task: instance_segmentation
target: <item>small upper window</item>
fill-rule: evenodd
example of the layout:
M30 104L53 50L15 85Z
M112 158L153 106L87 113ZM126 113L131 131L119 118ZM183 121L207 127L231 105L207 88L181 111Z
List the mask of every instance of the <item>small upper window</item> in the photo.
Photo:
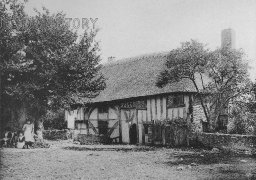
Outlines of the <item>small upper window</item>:
M184 96L182 95L170 95L169 97L168 95L168 100L167 104L168 102L168 107L179 107L184 106Z
M106 106L103 106L99 107L99 113L108 113L108 107Z

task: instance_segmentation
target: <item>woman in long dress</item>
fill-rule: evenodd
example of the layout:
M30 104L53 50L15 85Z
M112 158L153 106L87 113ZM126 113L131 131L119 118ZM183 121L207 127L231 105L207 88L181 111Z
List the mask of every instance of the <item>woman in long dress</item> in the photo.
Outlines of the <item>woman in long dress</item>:
M33 145L34 141L34 125L29 121L31 120L27 120L26 124L24 124L23 129L24 134L25 138L25 144L27 147L28 148L29 148Z

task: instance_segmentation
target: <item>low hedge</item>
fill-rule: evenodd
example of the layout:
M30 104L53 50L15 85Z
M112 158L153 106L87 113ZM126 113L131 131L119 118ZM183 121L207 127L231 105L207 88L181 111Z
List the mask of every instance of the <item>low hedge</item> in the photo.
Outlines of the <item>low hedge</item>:
M43 131L43 138L49 140L67 140L67 139L72 137L72 132L70 130L66 130L66 129L64 130L47 130Z
M74 142L75 141L81 142L79 143L83 145L87 144L85 145L98 144L110 144L111 142L111 140L110 139L105 137L105 136L94 135L88 134L90 135L84 134L79 134L74 138Z

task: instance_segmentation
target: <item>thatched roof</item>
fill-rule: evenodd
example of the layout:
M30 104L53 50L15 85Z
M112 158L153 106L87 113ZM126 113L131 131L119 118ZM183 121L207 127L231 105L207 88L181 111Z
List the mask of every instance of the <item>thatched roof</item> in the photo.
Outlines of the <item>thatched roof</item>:
M101 102L108 101L117 100L136 97L140 97L159 94L177 92L196 92L196 91L192 83L189 79L184 79L177 83L173 83L166 86L162 88L157 87L156 84L157 78L160 72L164 69L167 58L168 52L163 53L158 53L146 55L139 56L137 57L118 60L112 63L105 64L102 70L103 75L106 79L106 89L101 92L97 97L91 100L93 102Z

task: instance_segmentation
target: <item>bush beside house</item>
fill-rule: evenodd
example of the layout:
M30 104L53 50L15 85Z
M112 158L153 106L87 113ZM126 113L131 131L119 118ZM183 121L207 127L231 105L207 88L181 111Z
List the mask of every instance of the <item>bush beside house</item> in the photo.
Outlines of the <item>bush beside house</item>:
M62 130L44 130L43 133L43 138L49 140L66 140L70 138L72 138L72 132L70 130L66 129Z

